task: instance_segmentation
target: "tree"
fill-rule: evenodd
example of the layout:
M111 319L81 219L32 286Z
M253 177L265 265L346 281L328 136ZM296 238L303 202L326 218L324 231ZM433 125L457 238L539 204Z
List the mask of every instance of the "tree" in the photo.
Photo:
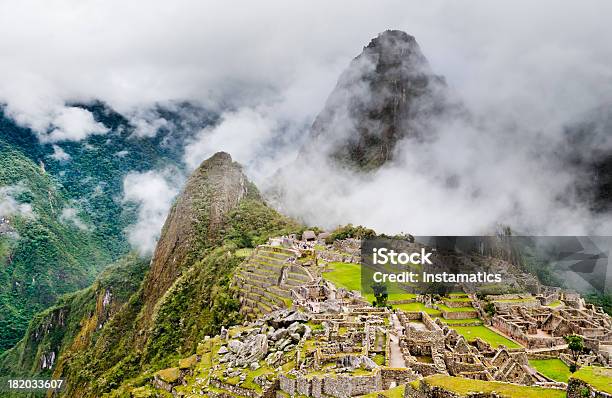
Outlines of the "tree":
M387 289L386 285L385 285L381 283L376 283L371 286L372 287L375 298L374 303L373 301L373 306L378 307L386 307L387 305L388 296Z
M570 335L563 337L568 344L568 348L572 353L572 358L575 364L574 367L574 372L578 363L578 359L580 354L584 349L584 341L582 336L578 335Z

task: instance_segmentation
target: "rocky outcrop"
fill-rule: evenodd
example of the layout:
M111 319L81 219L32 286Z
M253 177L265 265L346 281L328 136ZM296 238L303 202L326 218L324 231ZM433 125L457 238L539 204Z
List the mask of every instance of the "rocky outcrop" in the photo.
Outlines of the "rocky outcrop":
M303 314L281 310L272 313L255 324L258 328L254 328L228 341L226 345L221 346L218 353L221 357L220 362L227 363L229 367L250 367L252 371L260 368L259 361L265 359L267 366L277 366L282 361L284 353L294 349L296 345L311 335L311 329L305 323L309 318Z

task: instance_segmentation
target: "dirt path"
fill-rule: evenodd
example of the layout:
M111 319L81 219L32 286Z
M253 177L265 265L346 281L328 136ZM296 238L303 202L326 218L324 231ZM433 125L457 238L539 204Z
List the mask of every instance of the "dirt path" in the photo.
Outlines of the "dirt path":
M396 368L405 368L406 364L400 347L398 335L392 334L390 336L390 357L389 366ZM392 324L393 328L400 336L402 332L402 328L396 314L392 314L391 319Z

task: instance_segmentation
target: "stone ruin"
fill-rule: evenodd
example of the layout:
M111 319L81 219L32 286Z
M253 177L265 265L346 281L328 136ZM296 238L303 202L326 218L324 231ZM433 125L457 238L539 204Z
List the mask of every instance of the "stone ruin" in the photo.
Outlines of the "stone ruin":
M402 349L402 353L407 366L415 370L423 376L427 376L438 373L447 373L444 364L444 336L442 328L432 320L430 316L424 312L416 312L410 313L400 312L398 318L403 330L403 334L400 340L400 345Z
M579 335L583 337L586 345L597 358L597 361L604 365L612 364L611 358L612 348L612 321L609 315L591 305L587 305L579 309L568 307L556 308L544 307L530 308L522 306L516 306L496 314L492 319L492 325L524 346L530 349L555 348L566 344L563 336L572 335Z
M251 322L222 331L217 348L211 343L207 354L199 353L194 360L199 361L206 355L212 357L209 376L196 382L211 397L276 397L297 396L343 398L371 393L437 374L487 381L496 381L563 389L567 386L546 377L530 366L529 359L559 358L568 365L573 364L563 337L569 334L580 334L590 352L580 357L579 364L595 364L609 366L612 343L612 320L601 309L585 304L579 295L535 284L524 294L488 296L480 300L476 294L461 295L461 299L423 295L404 301L417 302L442 312L441 318L435 319L425 312L395 310L373 307L357 292L339 288L322 277L320 266L331 258L324 253L336 253L344 260L358 254L360 241L348 240L321 247L322 242L298 240L294 235L274 239L256 249L240 268L234 281L244 313ZM471 326L475 318L495 331L522 344L520 348L494 347L480 338L468 341L447 323ZM170 392L186 382L187 371L179 367L166 376L157 375L153 384ZM483 309L486 303L494 303L496 314L490 317ZM275 370L250 379L262 367Z

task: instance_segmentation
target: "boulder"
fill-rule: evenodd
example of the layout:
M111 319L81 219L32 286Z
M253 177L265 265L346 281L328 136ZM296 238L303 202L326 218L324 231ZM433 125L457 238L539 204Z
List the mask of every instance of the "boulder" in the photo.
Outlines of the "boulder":
M245 366L255 361L258 361L264 358L268 351L268 342L267 335L263 334L258 334L254 336L247 338L242 345L241 349L237 353L236 363L242 365L240 366Z
M271 339L273 341L277 341L286 337L288 333L289 333L287 329L281 328L283 329L278 329L272 334Z
M230 340L228 344L228 347L230 351L234 353L238 353L243 349L244 345L245 344L238 340Z

